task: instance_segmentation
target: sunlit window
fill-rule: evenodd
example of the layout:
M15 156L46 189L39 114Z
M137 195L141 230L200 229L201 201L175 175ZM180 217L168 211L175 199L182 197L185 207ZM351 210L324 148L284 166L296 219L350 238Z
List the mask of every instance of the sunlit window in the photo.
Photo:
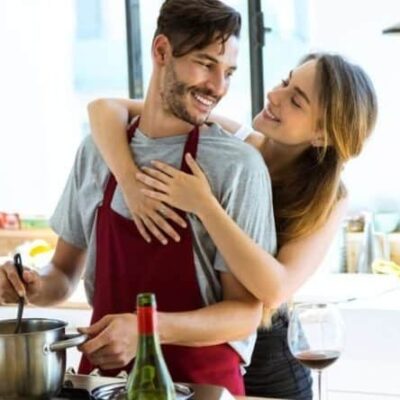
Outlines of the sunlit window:
M328 50L340 53L362 66L370 76L376 88L379 105L379 115L376 128L364 151L359 158L349 163L344 172L345 181L350 190L352 209L369 209L375 211L388 211L400 208L400 187L398 183L398 169L396 165L400 143L400 121L398 117L398 90L400 86L400 59L398 55L400 51L400 35L383 35L381 30L398 22L400 11L400 1L384 0L366 2L360 1L333 0L321 2L317 0L311 0L310 7L311 48Z
M84 135L88 133L86 106L91 99L101 96L128 96L125 14L124 0L33 0L1 0L0 5L0 44L2 61L0 65L0 105L2 112L0 188L0 211L17 211L23 214L51 214L69 173L77 147Z
M2 61L0 65L0 106L2 111L0 189L0 211L50 215L63 188L77 148L84 135L88 134L87 103L97 97L128 97L128 85L125 10L125 0L0 0L0 44ZM400 15L400 2L394 0L366 1L328 0L262 0L265 25L272 30L265 36L264 59L264 75L265 91L281 81L305 53L311 50L322 50L339 52L365 68L374 82L378 93L380 113L376 129L364 152L357 160L350 162L344 173L345 180L350 190L352 210L368 208L374 210L385 211L400 207L400 187L398 183L396 163L399 144L398 96L400 61L400 35L382 35L382 29L398 22L395 15ZM238 69L233 78L229 92L216 110L239 121L251 123L250 68L247 1L225 0L241 12L243 23ZM158 13L162 0L141 0L139 4L144 88L148 85L151 69L150 49Z

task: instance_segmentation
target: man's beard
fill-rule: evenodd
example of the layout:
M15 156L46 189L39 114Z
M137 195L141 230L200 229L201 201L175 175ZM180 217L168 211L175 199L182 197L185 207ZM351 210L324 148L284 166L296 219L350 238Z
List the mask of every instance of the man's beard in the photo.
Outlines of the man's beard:
M215 104L220 100L208 89L188 85L184 82L179 80L178 78L172 62L167 67L164 82L164 87L161 95L164 109L176 117L192 125L202 125L207 119L209 115L194 115L189 113L187 104L185 104L185 98L187 102L187 95L191 96L191 92L196 92L205 96L213 96L216 100Z

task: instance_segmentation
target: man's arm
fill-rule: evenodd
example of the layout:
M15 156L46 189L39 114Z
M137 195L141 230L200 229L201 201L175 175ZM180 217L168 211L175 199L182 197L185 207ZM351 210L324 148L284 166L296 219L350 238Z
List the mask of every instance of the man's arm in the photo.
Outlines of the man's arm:
M75 288L80 278L83 269L84 251L66 242L60 238L57 243L56 249L53 257L49 265L43 268L38 272L33 270L25 269L23 275L23 282L20 280L12 263L8 263L1 267L0 283L4 293L9 293L8 299L3 297L3 301L8 302L13 302L18 294L25 296L30 303L40 306L49 306L60 302L68 298Z
M193 311L173 313L158 312L160 338L162 343L197 347L213 345L242 339L255 332L261 319L262 307L260 302L256 300L230 273L221 273L221 279L224 301ZM120 368L128 364L136 354L137 338L137 319L135 314L115 314L106 316L88 328L80 329L93 338L80 347L92 364L104 369L111 369Z
M39 292L31 298L31 302L36 305L47 306L55 304L65 300L70 296L77 286L82 274L84 265L85 251L68 243L60 238L57 243L55 253L50 264L39 272L41 287ZM25 272L24 277L25 281L30 280L25 275L30 272Z
M223 292L223 301L214 304L195 311L176 313L159 313L160 329L160 334L162 343L169 344L178 344L190 346L203 346L223 343L230 341L239 340L247 337L256 331L261 319L262 307L261 303L252 296L237 280L232 274L221 272L220 275Z

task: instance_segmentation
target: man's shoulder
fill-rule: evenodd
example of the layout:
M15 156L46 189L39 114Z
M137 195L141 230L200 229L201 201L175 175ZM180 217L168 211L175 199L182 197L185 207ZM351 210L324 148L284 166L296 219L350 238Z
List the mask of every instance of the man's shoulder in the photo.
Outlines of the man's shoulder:
M89 159L90 158L96 157L98 153L97 149L94 143L91 135L86 135L82 140L79 146L77 153L78 156L81 157Z
M226 131L219 125L215 123L208 123L203 125L200 129L200 138L205 140L210 139L225 141L229 141L233 140L235 142L242 142L242 141L238 139L233 135L230 133Z
M202 155L210 155L206 158L217 160L219 165L222 161L226 165L232 164L243 168L247 167L252 170L254 168L266 168L264 161L259 151L252 146L228 133L222 129L218 124L211 124L205 128L202 129L200 135L200 146L202 150Z
M100 154L93 140L91 135L86 135L82 140L78 149L76 159L82 166L90 164L96 164L97 167L99 163L104 163Z
M108 173L108 169L95 144L90 134L83 138L77 151L75 161L75 165L74 169L79 186L85 186L93 181L94 181L101 186Z

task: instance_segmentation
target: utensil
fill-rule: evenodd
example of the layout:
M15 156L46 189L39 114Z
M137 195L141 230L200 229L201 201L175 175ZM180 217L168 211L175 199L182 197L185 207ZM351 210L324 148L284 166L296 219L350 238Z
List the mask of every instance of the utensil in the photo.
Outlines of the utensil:
M14 333L20 333L21 331L21 325L24 306L25 301L23 296L20 296L18 300L17 322ZM17 252L14 256L14 264L17 271L19 277L22 282L23 279L23 268L21 255Z
M17 320L0 320L0 399L17 398L38 399L51 398L59 392L63 383L66 367L66 348L78 346L87 340L87 335L79 334L65 334L67 323L59 320L32 318L24 318L22 322L22 333L14 334Z
M114 400L125 399L125 390L126 382L120 382L102 385L92 390L91 394L95 400ZM174 383L175 390L176 394L176 400L187 400L193 398L194 392L192 388L187 385L179 383Z
M322 370L334 363L340 355L344 346L344 323L338 309L335 305L327 303L303 303L294 307L289 323L288 336L289 349L297 360L305 366L312 369L316 370L318 374L318 400L322 400Z

